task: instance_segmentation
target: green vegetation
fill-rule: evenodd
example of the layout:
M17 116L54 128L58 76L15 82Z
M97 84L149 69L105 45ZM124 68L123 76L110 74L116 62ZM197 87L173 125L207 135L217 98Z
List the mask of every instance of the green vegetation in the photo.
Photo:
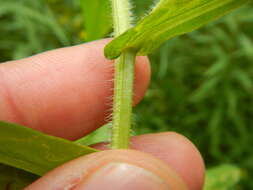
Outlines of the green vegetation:
M238 183L240 179L241 173L240 169L238 167L231 165L227 165L225 164L218 167L213 168L208 170L206 174L206 184L205 182L204 190L229 190L234 189L234 186Z
M84 155L96 152L96 150L86 146L60 138L55 137L43 134L43 133L35 131L29 128L3 122L0 121L0 127L1 131L0 136L0 144L6 146L0 146L0 163L4 164L24 170L32 173L41 176L60 165L74 159Z
M253 74L253 5L252 3L225 17L199 30L183 36L175 38L167 42L155 53L150 56L153 72L153 76L150 88L144 100L135 110L135 121L134 134L174 130L187 136L197 145L204 157L208 167L228 163L233 163L243 170L242 180L236 189L253 189L252 179L253 175L253 148L252 128L253 108ZM103 12L109 8L96 3L102 0L82 0L82 5L78 1L56 0L23 0L19 1L13 0L0 0L0 43L0 62L29 56L47 50L80 43L109 36L112 31L112 26L108 22L111 14ZM144 16L152 5L152 0L135 0L136 6L133 11L138 15L136 20ZM83 1L91 5L91 13L107 15L107 19L97 21L96 17L89 17L85 12L85 7ZM97 24L102 30L93 29Z
M192 140L199 148L205 159L207 166L214 165L221 163L235 163L244 170L244 177L242 181L243 189L252 189L253 187L251 180L253 176L253 152L252 148L253 140L252 136L253 132L253 108L252 110L253 102L253 79L252 75L253 67L253 28L252 24L253 18L253 8L252 4L229 15L215 23L210 24L206 27L202 29L181 37L169 41L158 51L151 56L153 72L153 77L150 88L144 101L137 107L136 114L136 126L134 130L137 134L171 130L176 131L183 134Z
M156 49L161 46L164 42L176 36L191 32L208 23L222 16L223 16L250 1L247 0L222 0L224 1L216 0L160 0L158 4L153 9L149 14L149 15L140 20L137 25L115 39L105 47L105 56L110 59L113 59L117 57L123 52L131 49L136 52L140 55L146 55L152 53Z

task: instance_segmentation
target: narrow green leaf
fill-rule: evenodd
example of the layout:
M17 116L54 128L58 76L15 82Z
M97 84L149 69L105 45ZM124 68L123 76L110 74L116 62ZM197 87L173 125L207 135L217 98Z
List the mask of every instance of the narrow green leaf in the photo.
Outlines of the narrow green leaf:
M210 96L211 92L214 92L216 87L219 83L221 80L221 78L219 77L213 77L203 83L203 85L198 88L194 94L190 97L190 101L195 102L199 102L203 100L209 96Z
M181 35L185 33L190 32L202 26L207 23L220 17L249 1L250 0L161 0L158 4L149 15L142 20L133 28L127 31L107 45L105 49L105 56L110 59L117 58L121 53L127 49L132 49L139 53L139 55L146 55L150 53L164 42L169 39L176 36Z
M28 128L0 121L0 163L4 164L30 172L38 175L42 175L56 167L66 162L74 159L83 155L91 153L96 152L96 150L88 147L80 145L70 141L55 137L46 135L44 134Z
M111 138L111 123L108 123L94 131L90 134L84 137L79 139L76 141L74 142L76 143L87 146L92 145L103 142L109 142Z
M112 28L112 21L110 11L110 5L109 0L80 0L81 4L83 18L84 22L85 32L85 40L88 41L96 40L105 36Z
M206 174L206 180L204 188L204 190L229 190L236 185L239 181L241 176L241 169L233 165L224 165L226 164L219 166L208 170Z
M250 74L249 74L246 72L240 69L237 69L234 73L234 75L237 80L244 89L248 91L252 91L253 86L253 82L251 78Z
M36 180L39 176L37 176L19 169L18 169L8 166L0 164L0 190L21 190L25 188L25 187L29 185Z

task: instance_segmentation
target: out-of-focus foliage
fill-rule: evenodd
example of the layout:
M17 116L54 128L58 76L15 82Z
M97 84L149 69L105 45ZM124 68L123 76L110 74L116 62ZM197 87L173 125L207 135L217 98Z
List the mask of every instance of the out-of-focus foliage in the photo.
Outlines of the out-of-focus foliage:
M253 63L253 3L202 29L181 37L170 40L154 54L150 56L153 73L151 85L146 97L135 110L135 124L134 133L139 134L172 130L184 134L194 142L200 150L208 166L218 165L224 163L234 163L243 170L243 179L237 189L253 189L253 151L252 147L253 143ZM51 49L80 43L88 40L82 10L79 1L59 0L0 0L0 62L20 58ZM136 20L144 16L151 7L153 0L136 0L133 9L137 14ZM98 18L94 17L94 23Z
M23 189L30 184L39 177L29 173L28 173L18 169L0 164L0 190L19 190Z
M240 168L237 167L233 165L225 165L226 164L223 165L209 169L206 174L206 180L204 188L204 190L234 190L235 185L239 182L241 175L241 173Z
M60 47L64 45L70 45L71 40L63 28L57 20L55 16L52 11L46 3L42 1L36 1L28 0L30 1L20 0L21 1L11 0L6 1L4 0L0 0L0 34L1 32L0 39L0 61L3 61L7 59L16 59L30 55L36 53L57 47Z
M109 0L80 0L82 9L84 25L85 28L84 37L87 41L90 41L98 39L103 37L106 36L111 29L112 25L112 21L110 11L110 4ZM95 21L94 18L98 18Z

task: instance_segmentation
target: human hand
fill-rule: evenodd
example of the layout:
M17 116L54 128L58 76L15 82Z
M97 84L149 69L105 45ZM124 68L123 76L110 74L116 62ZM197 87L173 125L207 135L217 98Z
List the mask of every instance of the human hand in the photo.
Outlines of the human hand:
M103 47L109 40L102 40L86 44L52 51L21 60L0 64L0 100L0 120L18 123L49 134L73 140L88 134L103 124L110 108L109 99L112 95L113 63L103 57ZM199 152L191 142L179 134L167 132L167 133L150 134L133 137L131 143L131 148L136 150L107 150L81 157L63 165L50 172L29 186L25 190L57 190L61 189L70 190L108 190L165 190L169 189L178 190L201 190L204 179L204 164ZM148 85L150 76L150 70L148 60L144 57L139 57L136 65L135 92L134 101L136 105L143 96ZM104 145L97 145L96 148L104 149Z

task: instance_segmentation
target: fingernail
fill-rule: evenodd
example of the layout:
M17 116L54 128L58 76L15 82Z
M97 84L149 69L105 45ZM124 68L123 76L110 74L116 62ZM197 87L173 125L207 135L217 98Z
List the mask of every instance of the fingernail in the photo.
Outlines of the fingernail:
M99 169L76 188L75 190L159 190L167 190L171 188L166 183L156 175L149 171L143 168L133 165L125 163L111 163Z

